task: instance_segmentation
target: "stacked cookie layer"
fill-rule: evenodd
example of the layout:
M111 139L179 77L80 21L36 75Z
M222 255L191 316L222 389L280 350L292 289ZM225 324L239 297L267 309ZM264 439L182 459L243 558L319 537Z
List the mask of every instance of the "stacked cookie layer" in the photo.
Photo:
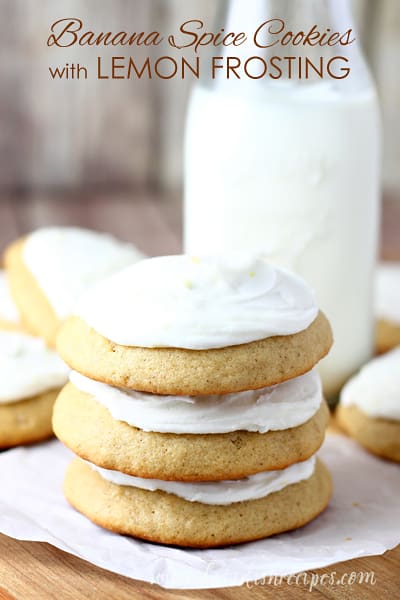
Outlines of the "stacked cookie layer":
M146 260L108 279L82 299L75 314L63 325L58 338L58 351L75 372L57 400L53 420L55 433L79 457L70 465L65 482L65 493L70 503L98 524L115 531L158 542L197 547L212 547L257 539L304 525L322 511L332 491L329 474L315 455L324 438L328 415L315 365L328 351L332 342L330 327L304 282L290 274L272 267L263 260L194 259L184 255Z

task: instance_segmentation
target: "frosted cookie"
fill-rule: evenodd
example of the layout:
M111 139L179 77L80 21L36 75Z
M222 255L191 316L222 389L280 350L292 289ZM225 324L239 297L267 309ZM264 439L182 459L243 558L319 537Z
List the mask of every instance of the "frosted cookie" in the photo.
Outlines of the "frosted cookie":
M293 463L308 459L322 444L330 412L322 398L319 376L315 371L271 389L248 392L219 397L185 398L160 397L117 390L103 384L89 380L75 373L70 377L74 383L65 387L58 397L54 410L53 425L56 436L77 455L103 467L142 477L188 481L235 479L266 470L282 469Z
M207 258L199 259L182 255L155 258L142 261L105 280L81 299L73 316L66 321L58 336L58 351L65 361L75 370L91 378L116 386L159 394L192 395L222 394L270 386L300 375L310 370L331 349L332 335L328 321L318 309L313 292L302 280L286 271L274 267L261 258L251 259L238 263L233 260Z
M70 315L74 305L80 296L99 281L144 257L134 246L120 242L108 235L88 230L71 227L51 227L38 230L11 245L5 253L5 262L9 279L11 294L30 332L44 338L48 344L54 346L57 332L62 322Z
M262 473L246 479L232 482L224 481L212 484L192 484L138 479L90 466L77 459L69 466L64 486L65 495L70 503L94 522L113 531L160 543L203 548L221 546L254 540L303 526L318 515L327 506L331 493L331 479L323 464L313 458L279 472Z
M384 262L379 265L376 275L376 302L375 309L377 321L376 338L376 346L379 353L385 352L400 344L400 262Z
M60 389L65 383L68 377L68 369L55 353L47 348L42 340L23 333L11 331L0 331L0 447L4 448L20 444L30 443L44 439L52 435L51 417L54 401Z
M0 330L10 330L21 331L22 327L20 320L19 314L15 305L11 298L9 291L5 273L4 271L0 269Z
M343 389L337 412L337 418L340 425L353 437L368 450L379 456L395 461L400 463L400 347L386 354L371 361L361 369L359 373L349 381Z

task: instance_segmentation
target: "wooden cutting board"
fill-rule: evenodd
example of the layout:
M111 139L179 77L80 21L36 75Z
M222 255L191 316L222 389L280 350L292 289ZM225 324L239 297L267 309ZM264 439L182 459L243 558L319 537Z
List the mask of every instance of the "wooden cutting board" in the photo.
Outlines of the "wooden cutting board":
M302 582L298 585L276 582L262 584L251 587L226 588L218 590L180 591L164 590L158 586L136 581L110 573L43 543L21 542L0 535L0 600L8 600L12 598L19 600L133 600L146 598L150 600L188 600L201 598L203 600L249 600L272 599L298 600L304 598L319 599L350 600L398 600L400 585L400 547L381 556L356 559L321 569L307 572L308 580L306 585ZM344 577L347 582L353 572L358 573L374 572L376 584L327 585L332 573L335 583ZM321 575L326 574L325 579L314 585L311 597L309 590L312 575ZM9 593L2 592L1 587Z

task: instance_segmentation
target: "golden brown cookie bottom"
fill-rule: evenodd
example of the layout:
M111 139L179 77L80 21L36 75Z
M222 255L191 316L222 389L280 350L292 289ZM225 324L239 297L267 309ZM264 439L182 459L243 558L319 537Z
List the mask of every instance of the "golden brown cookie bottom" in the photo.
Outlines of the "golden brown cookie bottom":
M400 422L398 421L370 417L364 413L356 406L344 406L339 404L336 412L336 416L339 424L346 432L368 450L377 456L391 460L396 462L400 462Z
M229 393L260 388L280 383L308 372L320 360L327 354L332 344L332 331L326 318L322 311L306 330L293 335L271 337L246 344L217 349L203 350L188 350L176 348L146 348L122 346L109 341L77 317L71 317L63 324L57 339L57 349L64 361L72 368L90 378L119 387L124 387L157 394L186 395L208 395Z
M56 436L77 455L99 466L146 478L187 481L201 481L237 479L262 471L286 468L291 464L305 460L315 453L323 442L329 415L329 411L324 400L319 410L310 420L300 426L285 430L264 433L237 431L232 433L199 435L146 432L114 419L106 408L101 405L91 396L79 390L71 384L67 384L60 393L54 409L53 424Z
M104 479L88 465L76 458L68 467L63 491L71 505L95 523L109 530L158 543L188 547L208 548L248 542L301 527L316 517L328 504L332 488L329 472L321 462L317 460L315 472L309 479L286 487L282 490L260 499L219 506L187 501L177 496L160 491L153 492L132 487L116 485Z
M0 448L8 448L20 445L29 444L47 439L53 435L52 425L51 421L53 406L59 390L58 389L49 391L31 398L13 403L4 404L0 404Z
M400 345L400 326L382 319L377 321L376 332L376 351L379 353L384 353L389 351L399 345Z

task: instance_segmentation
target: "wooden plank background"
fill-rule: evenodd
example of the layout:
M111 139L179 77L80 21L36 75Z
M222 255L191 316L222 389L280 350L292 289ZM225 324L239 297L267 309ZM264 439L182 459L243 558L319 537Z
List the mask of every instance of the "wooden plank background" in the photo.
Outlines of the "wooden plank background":
M70 49L46 48L49 25L57 19L68 16L78 16L94 29L126 29L134 31L158 29L167 31L178 23L201 15L211 27L218 0L66 0L0 0L0 197L46 189L54 191L98 189L180 189L182 175L182 141L185 109L191 81L95 81L51 81L47 68L70 60L92 63L97 53L87 48ZM366 52L377 82L382 106L385 146L383 173L385 192L393 198L400 198L400 120L397 115L400 103L400 4L397 0L353 0L355 16ZM135 57L143 56L149 50L136 48ZM129 49L117 53L133 53Z

